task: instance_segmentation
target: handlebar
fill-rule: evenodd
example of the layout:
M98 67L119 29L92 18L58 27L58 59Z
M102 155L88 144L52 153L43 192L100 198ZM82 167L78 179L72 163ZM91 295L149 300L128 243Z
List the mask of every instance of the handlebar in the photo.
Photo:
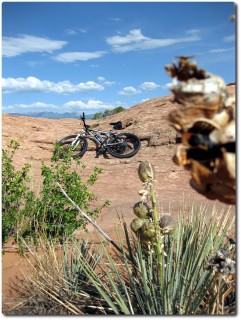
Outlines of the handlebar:
M83 122L85 129L88 129L88 125L86 125L85 120L85 114L84 111L81 117L80 115L80 118Z

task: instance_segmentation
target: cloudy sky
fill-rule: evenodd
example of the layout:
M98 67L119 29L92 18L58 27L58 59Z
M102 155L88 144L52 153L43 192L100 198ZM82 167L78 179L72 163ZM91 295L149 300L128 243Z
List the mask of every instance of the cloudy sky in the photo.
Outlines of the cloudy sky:
M71 112L75 111L90 114L119 106L127 108L148 99L169 94L167 85L171 80L164 70L164 66L172 62L179 55L194 55L199 67L224 78L226 83L235 82L235 23L230 23L230 18L235 12L234 4L230 2L73 2L3 2L2 7L2 109L4 113L18 112L23 113L35 111Z

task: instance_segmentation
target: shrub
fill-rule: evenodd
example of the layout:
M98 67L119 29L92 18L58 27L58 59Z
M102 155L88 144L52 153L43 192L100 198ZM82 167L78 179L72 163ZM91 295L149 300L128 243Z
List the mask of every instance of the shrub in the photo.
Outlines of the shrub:
M82 218L78 218L78 212L62 194L56 183L57 181L64 187L80 208L86 210L88 216L96 218L103 207L109 204L107 200L102 207L91 209L90 205L96 198L93 193L89 190L89 186L94 184L102 170L102 169L95 167L86 184L83 182L80 174L75 171L81 165L79 161L71 158L71 151L67 153L62 161L58 159L61 152L60 148L52 155L50 167L43 162L41 169L43 180L42 188L38 196L35 196L28 186L30 178L29 174L30 164L25 164L21 170L17 171L13 165L13 156L19 145L16 141L10 141L9 150L3 150L3 242L7 241L9 237L13 237L18 240L19 237L26 238L36 238L37 232L43 233L49 238L56 238L63 239L63 237L72 235L77 229L85 229L86 221ZM82 165L82 171L86 166ZM71 167L75 164L75 169Z
M10 236L16 238L21 229L23 234L28 227L26 225L26 216L34 202L34 193L30 189L28 183L30 180L29 169L30 171L30 164L25 164L21 170L16 170L13 164L13 157L16 151L19 147L19 143L13 140L9 144L7 149L2 151L2 241L3 243L7 241Z
M77 216L79 213L63 195L56 183L57 182L63 187L70 196L72 200L76 202L80 208L85 210L88 216L96 218L102 208L91 209L89 204L96 199L93 193L89 190L88 186L94 184L102 171L102 169L95 167L86 184L82 181L81 176L77 171L70 169L74 162L76 166L80 166L80 161L71 158L71 151L65 155L63 161L59 161L58 152L53 155L50 167L42 163L43 188L42 189L36 203L36 215L35 220L41 222L40 227L46 234L50 238L56 237L61 238L72 235L76 229L85 229L86 224L87 222L82 218ZM107 206L109 202L105 202L102 207ZM82 169L84 169L86 165L82 165Z
M92 119L95 120L99 120L108 116L116 114L121 112L125 110L126 109L121 106L117 107L111 110L108 109L103 112L99 112L94 115Z

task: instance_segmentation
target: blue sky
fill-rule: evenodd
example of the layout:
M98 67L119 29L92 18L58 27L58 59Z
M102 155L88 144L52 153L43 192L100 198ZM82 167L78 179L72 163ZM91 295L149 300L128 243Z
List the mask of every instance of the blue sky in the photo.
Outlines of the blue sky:
M172 62L179 55L195 55L194 59L200 67L212 73L220 75L227 83L235 81L235 23L231 23L229 18L235 13L234 2L66 2L3 2L2 7L2 109L4 113L18 112L23 113L35 111L71 112L75 111L90 114L120 106L127 108L145 100L169 94L167 85L171 80L164 70L164 66Z

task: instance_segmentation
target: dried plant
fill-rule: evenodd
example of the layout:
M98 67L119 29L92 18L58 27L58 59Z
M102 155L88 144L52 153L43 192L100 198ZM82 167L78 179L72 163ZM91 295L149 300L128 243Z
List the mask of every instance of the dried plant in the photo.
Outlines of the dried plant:
M179 63L166 66L167 73L173 78L173 82L170 88L174 95L175 99L181 106L177 109L170 112L169 119L171 123L177 131L181 138L181 143L177 146L177 150L173 160L177 164L182 166L191 171L191 186L198 192L204 195L209 199L216 199L229 204L235 204L236 198L235 155L235 146L236 142L235 133L235 95L229 94L226 86L222 78L208 73L204 70L198 69L196 63L188 60L191 57L179 57Z

